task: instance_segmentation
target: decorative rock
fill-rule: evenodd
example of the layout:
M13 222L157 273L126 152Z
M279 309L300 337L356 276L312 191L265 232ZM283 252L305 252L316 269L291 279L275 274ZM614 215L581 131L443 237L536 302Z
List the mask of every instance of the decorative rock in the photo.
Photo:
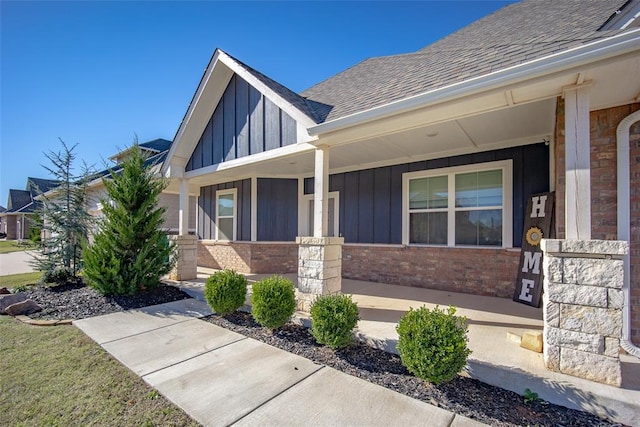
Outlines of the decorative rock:
M23 301L15 303L7 307L5 310L6 313L12 316L23 315L28 315L42 310L42 307L34 301L29 299Z
M539 353L543 353L543 340L542 333L537 331L528 331L523 334L521 341L520 347Z
M0 295L2 295L11 294L11 293L6 287L2 287L1 289L0 287Z
M24 301L28 298L24 292L20 292L15 294L10 294L0 295L0 314L6 314L6 308L13 304Z
M522 337L519 335L515 333L507 331L507 339L515 343L520 344L522 340Z
M560 360L560 372L594 381L612 385L619 387L622 381L621 376L621 369L619 361L615 358L575 350L567 348L562 348Z

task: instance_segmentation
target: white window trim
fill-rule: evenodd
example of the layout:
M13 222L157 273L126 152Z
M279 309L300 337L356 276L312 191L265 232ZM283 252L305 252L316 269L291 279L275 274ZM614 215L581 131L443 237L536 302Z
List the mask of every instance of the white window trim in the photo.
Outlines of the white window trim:
M447 175L454 175L463 173L502 169L503 199L503 213L502 246L495 246L455 245L455 209L448 208L443 210L448 212L448 242L446 247L469 248L513 248L513 160L507 160L466 165L460 166L426 170L404 173L402 187L403 208L402 217L402 239L403 245L420 246L430 246L443 247L443 245L434 245L409 243L409 180L419 178L426 178ZM455 197L455 179L448 179L448 189L450 197Z
M304 236L310 236L309 231L309 227L310 225L308 220L309 216L309 201L314 200L314 193L309 194L302 194L300 198L301 204L299 207L301 214L299 217L299 235ZM339 225L340 199L338 190L332 192L328 192L329 199L334 199L334 236L339 237Z
M231 189L219 190L216 191L216 200L215 204L216 214L216 228L215 241L237 241L237 191L236 187ZM220 196L224 196L227 195L232 195L234 200L233 209L233 234L232 238L228 240L224 239L220 239L219 218L219 200ZM221 218L228 218L228 216L224 216Z

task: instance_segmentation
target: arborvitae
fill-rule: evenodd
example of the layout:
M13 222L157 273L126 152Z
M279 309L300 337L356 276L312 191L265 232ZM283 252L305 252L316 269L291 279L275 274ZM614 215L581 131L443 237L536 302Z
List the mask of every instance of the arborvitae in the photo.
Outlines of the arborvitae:
M107 198L101 201L104 216L100 222L93 244L84 250L85 267L84 276L89 286L106 295L136 294L143 290L160 285L160 278L169 272L175 262L175 254L174 245L170 244L163 229L163 216L166 208L158 207L159 196L167 185L166 181L155 176L152 164L147 164L146 159L137 144L132 147L131 154L121 165L121 169L112 171L109 177L103 178Z
M64 283L70 280L78 280L78 274L82 268L82 247L86 242L89 229L92 223L92 218L85 208L88 201L87 188L90 172L85 164L80 174L74 174L74 162L76 158L74 151L76 144L70 148L61 140L63 151L44 153L53 166L44 168L60 183L57 187L46 194L39 191L40 206L34 219L34 226L45 230L46 236L42 243L41 249L35 257L33 263L36 269L44 272L42 281L49 282Z

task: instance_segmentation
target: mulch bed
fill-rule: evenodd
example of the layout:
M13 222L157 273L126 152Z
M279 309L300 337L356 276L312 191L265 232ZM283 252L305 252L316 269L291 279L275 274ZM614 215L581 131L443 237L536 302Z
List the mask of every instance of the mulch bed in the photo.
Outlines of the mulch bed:
M426 382L410 374L402 364L399 356L357 342L344 349L334 350L316 343L315 339L305 327L293 324L288 324L272 332L256 323L249 313L237 312L225 317L214 315L208 316L203 319L209 322L311 360L315 363L331 367L346 373L406 395L493 426L621 426L591 414L548 403L540 400L525 404L523 397L513 392L489 385L467 377L459 376L447 383L437 386Z

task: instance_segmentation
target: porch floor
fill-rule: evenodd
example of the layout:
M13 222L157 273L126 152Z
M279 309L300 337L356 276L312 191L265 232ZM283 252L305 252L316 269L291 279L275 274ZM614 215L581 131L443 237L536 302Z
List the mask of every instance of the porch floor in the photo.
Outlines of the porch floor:
M640 425L640 360L628 355L622 355L623 387L617 388L545 370L542 354L523 349L509 335L521 335L526 331L543 331L542 310L516 303L508 299L482 296L353 280L342 279L342 292L352 295L359 308L360 316L357 333L358 337L373 346L394 352L398 337L395 328L402 315L412 307L456 306L458 315L467 316L469 347L473 352L468 360L467 373L472 378L523 394L526 388L538 393L541 399L564 406L587 411L630 425ZM216 270L198 267L198 279L179 283L184 290L198 299L204 299L204 281ZM309 324L308 313L300 312L295 314L299 321ZM250 283L270 275L246 275ZM289 274L285 276L297 284L297 274Z

